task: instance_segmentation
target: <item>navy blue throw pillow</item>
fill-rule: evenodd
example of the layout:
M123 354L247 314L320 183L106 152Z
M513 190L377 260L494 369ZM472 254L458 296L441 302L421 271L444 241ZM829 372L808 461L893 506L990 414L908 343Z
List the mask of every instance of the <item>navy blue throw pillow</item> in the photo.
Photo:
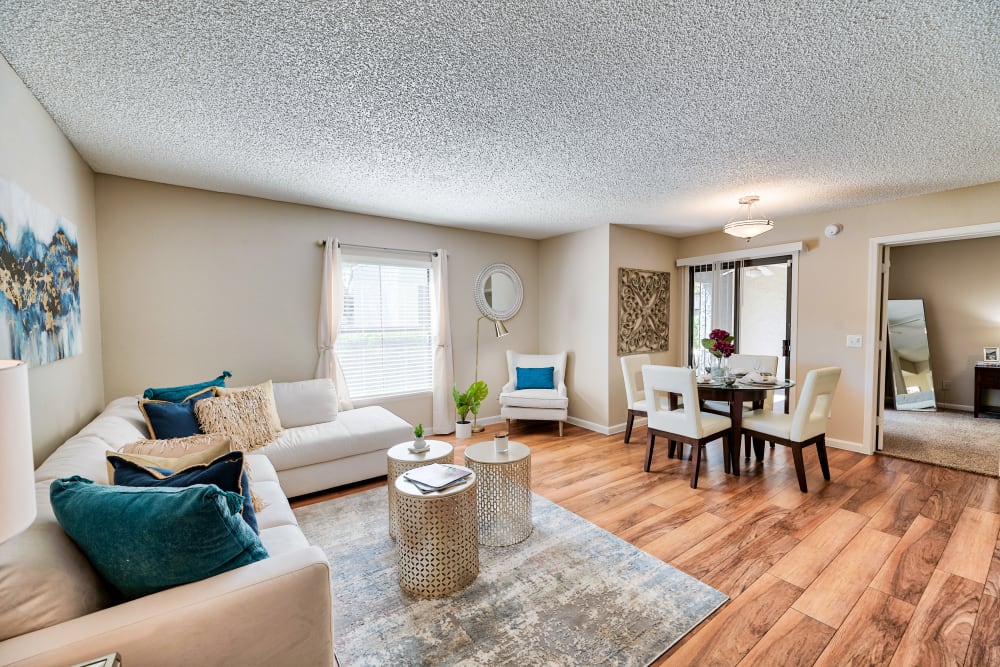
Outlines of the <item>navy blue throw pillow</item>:
M214 485L203 484L181 488L109 486L76 476L53 481L50 487L51 504L58 522L104 578L130 599L206 578L267 558L269 553L239 514L243 499L239 494L223 491Z
M184 401L186 398L207 388L216 387L225 387L225 380L233 375L228 371L224 370L218 377L204 382L174 387L154 388L147 388L143 394L143 399L173 402L176 403Z
M202 433L201 429L194 412L195 403L200 400L213 397L214 393L210 387L187 397L182 403L154 400L139 400L139 407L145 419L151 438L156 439L168 439L186 437Z
M155 467L147 467L124 458L109 454L106 459L114 469L114 484L122 486L167 487L186 487L198 484L214 484L222 490L241 494L244 499L241 515L255 534L260 534L252 501L248 476L244 468L244 454L240 450L226 454L208 463L194 465L177 472Z
M517 382L516 390L527 389L554 389L554 367L550 367L528 368L516 367Z

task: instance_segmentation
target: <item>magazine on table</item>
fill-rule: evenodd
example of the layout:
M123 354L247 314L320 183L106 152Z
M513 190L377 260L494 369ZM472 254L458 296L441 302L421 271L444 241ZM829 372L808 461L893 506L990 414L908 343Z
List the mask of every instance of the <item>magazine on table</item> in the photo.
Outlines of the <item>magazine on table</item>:
M438 491L463 482L472 473L465 469L445 464L436 463L410 470L404 473L404 477L420 489L426 491Z

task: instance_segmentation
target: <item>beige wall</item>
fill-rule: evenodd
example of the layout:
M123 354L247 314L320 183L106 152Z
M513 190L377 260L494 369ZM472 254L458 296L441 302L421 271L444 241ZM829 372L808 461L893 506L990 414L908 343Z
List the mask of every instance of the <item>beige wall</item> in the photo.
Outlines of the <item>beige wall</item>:
M601 225L594 228L541 241L539 252L539 352L546 353L568 351L567 381L570 420L589 428L604 428L609 422L608 326L610 302L608 286L610 225Z
M15 183L35 200L55 214L62 215L78 227L83 354L30 369L29 378L35 462L39 463L60 444L93 417L103 406L100 310L93 174L45 111L5 61L0 57L0 176Z
M611 431L624 430L627 409L624 385L617 346L618 310L619 306L618 293L619 267L670 272L669 350L650 354L653 364L672 365L684 364L683 343L683 300L679 270L676 266L677 240L637 229L613 225L610 231L609 311L608 324L609 407Z
M520 275L525 288L523 307L508 324L510 335L498 341L484 329L480 343L480 378L487 381L491 392L479 415L487 419L499 413L496 396L507 377L504 349L535 350L538 345L537 241L459 230L102 175L97 177L97 208L100 213L99 242L103 284L104 375L108 398L141 392L145 387L186 383L212 378L223 369L233 372L232 385L250 384L269 379L284 381L313 377L317 357L316 336L323 254L315 241L332 235L347 243L425 250L446 248L449 258L449 283L456 383L463 388L473 381L477 310L473 297L474 278L483 267L498 262L510 264ZM383 404L410 422L430 423L430 395L392 400Z
M983 360L983 347L1000 345L1000 290L998 286L1000 274L1000 236L978 239L892 247L890 253L889 297L895 299L924 299L933 378L938 403L972 409L975 362Z
M866 348L845 348L845 337L850 334L864 334L864 347L873 344L866 330L869 286L873 279L868 269L870 238L996 222L1000 221L1000 182L867 206L779 219L773 231L752 241L754 248L802 240L808 250L801 254L799 263L797 337L797 368L793 369L793 377L800 378L810 369L830 365L843 367L843 373L836 395L828 434L831 439L858 444L864 442L865 389L871 378L866 373ZM689 257L745 249L747 242L724 235L722 231L678 240L678 257ZM823 229L831 223L843 225L843 233L832 239L823 236Z

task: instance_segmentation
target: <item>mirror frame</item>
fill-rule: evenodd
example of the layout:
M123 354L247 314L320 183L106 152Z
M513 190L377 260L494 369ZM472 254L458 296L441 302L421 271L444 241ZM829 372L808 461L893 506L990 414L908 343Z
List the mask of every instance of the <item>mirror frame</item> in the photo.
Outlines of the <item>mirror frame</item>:
M519 276L515 270L507 264L495 263L484 268L478 275L475 282L474 293L475 302L481 313L491 319L505 321L514 317L520 309L523 299L523 287ZM495 310L486 300L485 289L487 279L495 273L499 273L508 277L514 285L515 299L511 307L502 311Z

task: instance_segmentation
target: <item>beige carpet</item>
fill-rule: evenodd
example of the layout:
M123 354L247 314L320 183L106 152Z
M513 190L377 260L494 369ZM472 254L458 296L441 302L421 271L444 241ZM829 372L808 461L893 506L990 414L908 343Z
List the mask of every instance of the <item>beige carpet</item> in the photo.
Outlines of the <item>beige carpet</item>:
M883 439L883 454L997 477L1000 472L1000 420L986 417L974 418L970 412L939 410L934 412L914 411L899 411L886 409L885 414L885 429Z

